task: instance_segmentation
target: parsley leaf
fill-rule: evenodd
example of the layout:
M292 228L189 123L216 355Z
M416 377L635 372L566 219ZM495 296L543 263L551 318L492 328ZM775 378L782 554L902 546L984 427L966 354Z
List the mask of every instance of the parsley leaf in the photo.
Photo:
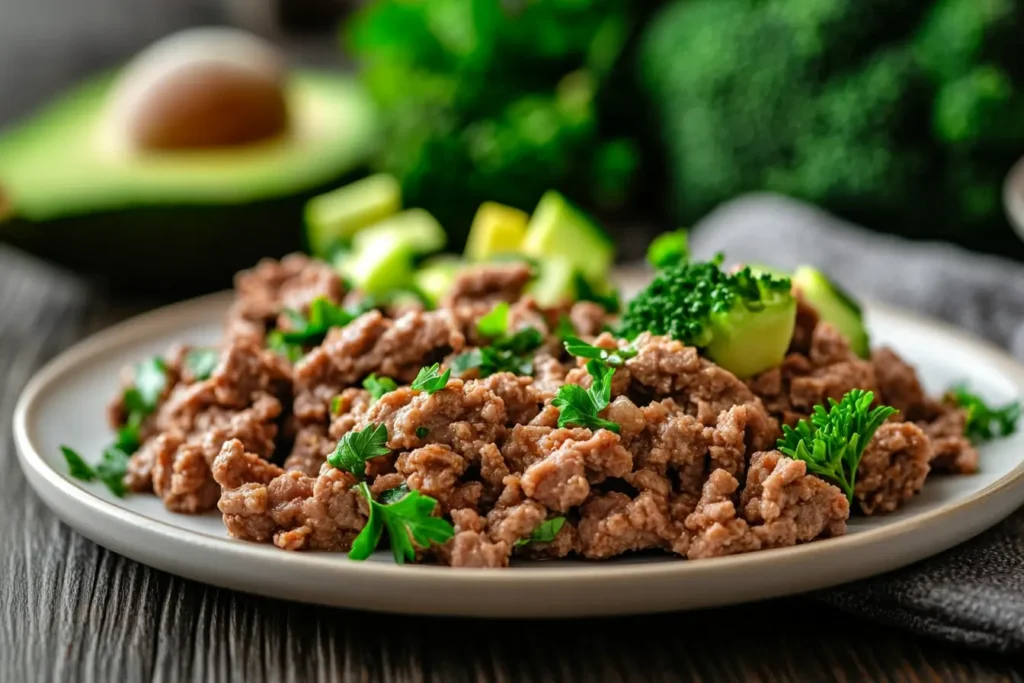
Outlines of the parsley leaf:
M421 368L411 386L412 389L425 391L429 394L433 394L445 388L451 375L451 369L447 369L444 373L440 372L440 364L435 362L432 366Z
M372 399L375 401L379 399L385 394L397 389L398 387L395 381L388 377L378 377L375 372L363 380L362 385L371 395Z
M69 474L73 477L80 480L90 482L96 478L96 474L93 468L73 449L67 446L61 445L60 449L68 465Z
M510 305L506 302L500 302L487 314L478 320L476 328L478 333L482 336L489 338L496 338L506 334L508 327L508 322L510 311Z
M531 534L529 537L518 539L514 545L520 547L534 542L543 543L548 543L552 542L566 521L565 517L559 516L542 522Z
M188 351L184 359L184 366L195 379L201 381L210 377L218 363L219 357L219 353L216 349L208 348L196 348Z
M617 290L612 289L606 292L602 292L595 288L587 278L581 273L577 271L574 275L574 284L576 291L576 299L579 301L588 301L596 303L603 307L608 313L618 313L621 309L621 302Z
M327 460L335 468L348 471L360 478L365 476L366 460L389 454L390 450L387 446L388 432L385 424L368 425L362 431L351 431L345 434L338 443L334 452L329 455Z
M627 359L635 357L638 352L632 345L622 349L606 349L594 346L574 336L569 336L564 341L564 347L569 354L578 357L600 360L613 367L621 367Z
M156 408L160 398L167 385L166 365L160 357L154 357L140 363L136 366L132 399L133 406L129 409L134 410L139 409L144 410L147 414L153 412Z
M300 344L289 342L285 340L282 330L273 330L267 334L266 341L267 348L284 357L292 363L297 362L303 355L303 350Z
M792 458L804 461L809 472L832 481L843 490L849 501L853 501L856 473L864 450L880 425L897 411L893 408L886 406L871 407L874 397L873 392L855 389L845 394L839 402L829 398L829 409L817 404L809 419L801 419L795 428L783 425L783 437L778 440L777 447L780 452Z
M386 505L396 502L402 498L410 492L408 485L404 482L396 487L382 492L379 497L379 502Z
M427 437L430 433L430 429L426 427L422 426L416 429L415 432L416 436L421 439Z
M365 560L371 555L378 545L384 529L387 528L394 560L399 564L416 560L416 548L429 548L432 543L443 543L454 536L454 529L449 522L432 514L437 504L436 500L417 491L410 491L390 504L382 504L374 500L366 483L362 481L357 488L370 505L370 515L363 529L353 542L348 558L355 560Z
M619 424L601 418L597 415L609 405L611 396L611 382L615 369L598 360L590 360L586 367L593 380L591 389L584 389L581 385L567 384L561 386L551 404L560 410L558 422L560 428L575 425L594 429L603 428L619 433Z
M481 378L502 372L509 372L519 375L530 375L534 372L532 358L518 355L511 351L499 349L490 346L473 349L459 355L452 359L451 368L458 376L462 376L472 369L478 369Z
M331 399L330 408L330 413L332 416L336 416L340 414L342 397L341 395L336 395Z
M957 385L947 392L946 398L957 406L966 410L967 416L964 433L974 442L982 442L1014 433L1021 413L1020 403L1015 401L1000 407L991 407L979 396L970 392L965 385Z

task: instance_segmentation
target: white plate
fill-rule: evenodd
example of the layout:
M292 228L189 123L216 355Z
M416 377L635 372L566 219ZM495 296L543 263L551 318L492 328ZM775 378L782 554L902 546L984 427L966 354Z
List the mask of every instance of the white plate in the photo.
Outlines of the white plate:
M84 454L97 454L112 437L105 425L104 406L117 389L117 371L125 364L166 350L171 342L215 343L228 297L215 295L152 312L111 328L75 346L42 369L25 390L15 412L15 438L22 465L32 486L62 520L95 542L138 561L195 580L268 596L344 607L397 612L484 616L573 616L636 613L704 607L772 597L826 587L894 569L949 548L997 522L1024 502L1024 433L983 446L980 474L929 479L923 493L894 515L852 519L848 535L794 547L699 561L648 555L602 562L566 561L518 564L507 570L456 569L432 566L396 566L385 552L366 562L351 562L342 554L291 552L228 538L217 513L195 516L170 514L154 496L136 495L117 500L101 486L70 479L57 446L68 443ZM1024 386L1024 369L1003 353L948 326L879 306L870 306L867 315L876 343L890 344L918 366L929 391L936 392L963 378L989 399L1000 402L1016 399Z

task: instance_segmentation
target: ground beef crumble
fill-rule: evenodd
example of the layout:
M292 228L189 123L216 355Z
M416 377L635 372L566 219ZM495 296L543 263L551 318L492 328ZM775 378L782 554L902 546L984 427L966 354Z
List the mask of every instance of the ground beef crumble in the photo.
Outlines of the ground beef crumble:
M870 359L857 358L844 338L800 299L789 355L781 365L745 382L676 340L645 333L628 343L608 333L609 313L592 301L546 310L524 292L533 274L522 262L467 268L437 311L418 306L367 311L345 326L333 328L294 365L263 346L267 330L288 324L285 309L305 312L318 296L344 306L359 302L329 265L296 254L240 272L217 367L207 380L191 376L183 361L189 347L175 347L165 356L167 387L141 429L143 443L131 458L125 482L132 491L153 491L174 512L199 513L218 507L230 536L292 550L346 551L367 521L369 505L356 489L357 477L326 462L345 435L378 424L387 426L390 454L368 460L364 475L374 497L402 485L438 500L436 513L451 519L455 535L445 544L418 549L418 558L457 567L505 567L517 558L543 559L575 556L595 560L649 550L697 559L789 546L845 533L851 505L837 486L807 472L806 465L774 450L782 424L794 424L819 404L855 388L871 390L900 413L880 427L864 452L855 487L854 508L866 515L892 511L919 492L930 472L970 473L978 468L978 453L964 435L965 412L927 397L914 370L888 347L875 350ZM504 372L485 377L453 377L434 394L408 386L420 368L490 342L479 335L476 323L500 301L510 304L509 330L535 327L546 340L533 354L533 376ZM600 416L618 425L618 431L561 426L552 399L565 383L591 386L585 360L568 357L553 330L564 315L578 336L602 348L636 351L613 373L611 402ZM399 388L375 399L361 384L370 373L394 379ZM542 523L559 518L562 527L550 541L530 540ZM115 428L129 417L120 398L108 410Z

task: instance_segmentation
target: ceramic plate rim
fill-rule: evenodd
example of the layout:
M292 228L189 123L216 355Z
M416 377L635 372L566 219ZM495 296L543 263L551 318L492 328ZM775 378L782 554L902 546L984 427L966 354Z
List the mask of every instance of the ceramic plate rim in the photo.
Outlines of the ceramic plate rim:
M285 552L268 545L210 536L116 506L66 479L48 464L32 443L29 427L34 409L63 373L114 347L129 344L133 338L144 337L151 329L169 327L176 320L195 317L196 311L225 306L231 292L220 292L155 309L108 327L71 346L37 371L23 390L16 405L13 419L15 446L30 483L52 509L47 494L58 493L114 525L127 525L153 534L170 543L216 550L229 560L254 560L280 570L298 563L335 572L340 579L346 576L380 579L398 578L426 589L450 588L467 583L527 587L534 584L593 582L630 579L679 579L761 568L768 570L792 563L805 562L816 556L855 551L902 537L924 527L933 527L942 521L1016 489L1018 504L1024 496L1024 458L1002 477L964 497L886 525L852 534L786 548L773 549L695 562L668 558L650 563L534 566L496 571L423 565L410 567L377 562L340 561L335 555ZM865 310L904 319L969 347L985 361L1004 372L1018 389L1024 388L1024 367L998 347L950 324L875 302L865 302ZM962 537L932 551L895 566L902 566L949 548Z

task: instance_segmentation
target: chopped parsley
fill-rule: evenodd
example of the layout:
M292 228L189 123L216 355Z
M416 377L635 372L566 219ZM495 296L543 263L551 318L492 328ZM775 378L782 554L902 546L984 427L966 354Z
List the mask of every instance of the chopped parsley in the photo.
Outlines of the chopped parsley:
M273 330L267 334L266 341L267 348L272 351L285 358L292 363L296 363L303 355L303 349L301 344L288 342L284 338L282 330Z
M60 446L61 451L68 465L69 473L72 477L83 481L90 482L98 479L106 485L113 495L122 498L125 494L123 479L126 474L130 455L117 447L111 446L105 449L99 463L94 467L89 464L74 450L66 446Z
M184 366L188 371L198 382L209 378L217 366L219 358L219 353L216 349L210 348L196 348L188 351L185 356L184 361Z
M345 470L360 478L365 476L366 461L390 453L390 449L387 446L388 432L385 424L376 424L368 426L360 431L351 431L345 434L339 441L334 452L329 455L327 459L330 465L338 469Z
M592 360L587 363L587 369L592 378L592 385L588 390L577 384L566 384L560 387L551 404L560 410L558 421L558 427L578 426L595 429L604 428L616 433L620 431L619 425L614 422L598 417L599 413L609 405L611 396L611 384L615 369L598 360Z
M267 333L266 346L294 363L302 357L304 347L321 344L330 328L346 326L362 314L377 306L377 302L369 297L352 307L342 307L321 296L316 298L308 306L308 316L291 308L282 310L282 315L289 321L288 329L279 328Z
M433 394L445 388L451 375L451 369L448 369L441 373L439 363L434 363L432 366L421 368L411 386L412 389L424 391L429 394Z
M376 373L373 373L365 378L362 383L363 388L369 392L374 401L378 400L385 394L398 389L397 383L392 379L388 377L378 377Z
M508 333L510 308L507 303L503 302L496 305L494 309L477 322L477 331L481 336L490 339L490 344L458 355L452 360L451 367L456 374L461 376L474 369L478 369L480 377L485 377L501 372L509 372L519 375L530 375L534 372L531 353L544 343L544 335L534 327L527 327L510 334Z
M567 314L563 313L559 315L554 332L557 337L564 342L571 337L576 336L576 330L570 318Z
M332 398L330 405L330 413L332 416L336 416L340 414L341 407L342 397L341 395L337 395Z
M514 545L520 547L532 543L548 543L552 542L566 521L564 517L560 516L542 522L528 537L517 540Z
M126 494L123 482L130 457L141 445L141 427L145 419L157 409L160 399L167 387L167 365L160 357L153 357L136 365L133 383L124 390L122 400L127 413L125 423L117 430L114 443L104 449L99 462L95 466L89 465L76 450L64 445L59 446L68 465L69 473L72 477L88 482L98 480L105 484L115 496L122 497Z
M780 452L792 458L804 461L809 472L833 482L845 493L849 501L853 501L856 473L863 453L878 427L897 411L888 405L871 408L874 397L873 392L855 389L844 395L839 402L829 398L829 409L817 404L810 418L800 420L795 428L783 425L783 437L778 440L777 447Z
M415 562L417 547L427 549L433 543L443 543L454 537L454 529L449 522L432 514L437 504L436 500L417 491L409 491L393 502L383 504L374 500L366 483L361 481L357 489L368 502L370 509L369 517L363 529L353 542L348 557L353 560L364 560L371 556L379 542L386 527L395 563Z
M389 505L398 501L411 492L407 484L404 482L396 487L382 492L379 497L379 502L385 505Z
M1014 433L1021 413L1020 403L1016 401L1000 407L989 406L981 397L972 393L963 385L957 385L949 390L946 395L947 400L966 411L965 436L975 442L982 442Z
M576 337L571 336L564 339L564 347L569 354L578 357L600 360L613 367L621 367L627 359L635 357L639 351L631 345L621 349L605 349L590 344Z
M430 429L426 427L420 426L415 431L416 436L421 439L426 438L430 433Z

